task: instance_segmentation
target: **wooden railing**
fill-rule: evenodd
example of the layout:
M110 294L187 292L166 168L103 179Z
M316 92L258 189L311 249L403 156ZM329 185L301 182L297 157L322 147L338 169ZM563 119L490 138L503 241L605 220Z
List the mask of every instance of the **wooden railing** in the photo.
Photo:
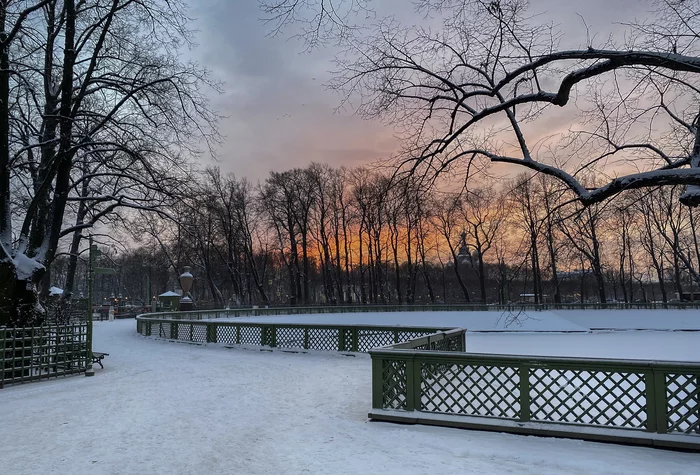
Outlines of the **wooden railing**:
M565 358L476 354L457 351L432 351L412 347L412 341L369 351L372 358L372 411L369 418L378 420L429 424L598 440L608 440L700 450L700 363L580 358Z
M210 343L264 346L275 348L351 352L366 352L371 349L389 344L398 343L434 333L449 328L383 326L340 324L297 324L221 321L178 320L169 318L156 318L149 315L137 317L137 331L145 336L198 343Z

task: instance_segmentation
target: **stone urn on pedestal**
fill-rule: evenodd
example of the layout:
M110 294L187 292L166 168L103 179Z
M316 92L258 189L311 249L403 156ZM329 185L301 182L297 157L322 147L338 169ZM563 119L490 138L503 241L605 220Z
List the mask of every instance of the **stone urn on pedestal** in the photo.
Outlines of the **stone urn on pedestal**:
M189 292L192 286L194 280L193 276L190 272L190 267L185 265L183 274L179 278L180 284L183 292L183 296L180 302L180 311L186 311L193 310L193 302L189 295Z

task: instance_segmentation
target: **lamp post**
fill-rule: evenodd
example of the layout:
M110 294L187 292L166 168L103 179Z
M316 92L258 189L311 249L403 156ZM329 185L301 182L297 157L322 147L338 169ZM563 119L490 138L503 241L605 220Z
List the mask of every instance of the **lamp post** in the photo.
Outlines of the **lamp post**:
M101 256L102 252L98 249L97 245L93 244L93 238L90 234L89 239L88 279L88 298L87 313L86 350L87 363L85 376L94 376L94 371L92 365L92 352L93 314L93 283L95 274L106 274L113 275L117 272L111 268L104 268L96 267L97 258Z
M188 311L193 309L193 302L189 296L189 292L192 286L194 280L193 276L190 272L190 267L185 265L184 271L179 278L180 283L183 293L183 297L180 302L180 311Z
M86 318L87 322L86 339L86 376L94 376L94 370L92 366L92 341L93 319L93 283L95 272L95 262L102 252L93 243L93 238L90 234L89 239L88 279L88 292L87 313Z

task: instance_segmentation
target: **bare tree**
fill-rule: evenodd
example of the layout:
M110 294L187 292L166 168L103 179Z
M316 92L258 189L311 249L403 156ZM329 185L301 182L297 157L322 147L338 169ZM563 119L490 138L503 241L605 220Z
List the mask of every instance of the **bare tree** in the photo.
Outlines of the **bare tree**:
M349 193L349 187L346 182L348 173L345 168L332 169L328 172L329 188L330 197L329 197L331 217L330 224L332 231L332 239L334 250L336 292L339 300L351 302L351 295L348 288L346 292L345 285L351 286L351 276L350 272L351 262L351 234L349 228L351 219L351 215L348 209Z
M533 280L534 303L542 303L544 294L542 280L540 246L543 225L545 220L542 206L538 198L540 194L537 182L527 175L521 174L515 181L509 192L509 196L512 207L515 211L512 216L515 224L524 234L529 246L528 253Z
M470 295L460 271L465 259L468 256L461 256L459 252L460 246L466 237L463 233L461 223L461 200L459 195L441 196L435 200L432 206L435 212L433 218L435 227L446 243L450 252L451 262L450 262L463 295L466 302L471 302ZM461 240L460 236L464 236Z
M292 34L297 38L302 39L306 51L330 42L342 42L346 40L356 31L362 27L357 21L358 17L374 15L370 5L371 0L261 0L260 5L264 15L263 21L270 26L270 34L274 36L280 34L284 28L297 26L298 31Z
M461 209L466 235L474 250L469 260L479 279L481 303L487 302L486 285L485 254L489 252L495 243L496 237L501 230L501 226L505 219L504 207L505 203L504 198L497 193L492 187L486 187L469 190L465 197Z
M537 17L529 14L526 3L519 0L424 0L419 4L427 14L435 12L444 19L442 30L402 26L391 18L381 21L373 36L356 41L346 57L341 58L331 86L341 91L349 102L359 101L358 111L366 117L384 117L406 133L401 169L431 179L461 164L481 159L522 166L562 181L584 205L599 202L627 189L670 184L687 185L679 200L690 206L700 205L700 133L699 124L700 90L695 85L700 68L699 52L700 8L696 2L660 0L649 22L629 26L625 42L617 45L612 39L597 47L591 40L582 48L559 47L561 33L550 25L537 23ZM535 127L527 126L554 112L553 106L571 109L572 122L585 125L553 140L552 146L565 161L555 161L535 143L541 138ZM590 189L583 180L591 170L598 170L600 179L611 164L628 163L632 168Z
M571 219L562 219L558 220L559 228L573 246L587 262L596 280L599 301L603 304L607 302L605 287L605 278L602 251L602 242L599 235L600 231L600 223L604 219L603 214L606 209L598 204L584 208L580 208L573 210Z
M287 172L279 173L273 172L260 191L261 199L277 238L280 255L287 269L289 280L289 291L290 303L294 306L302 297L301 272L299 258L298 228L295 218L295 212L297 196L294 192L291 173Z
M8 34L0 39L0 122L8 127L0 130L0 240L0 316L17 325L40 319L41 307L37 305L37 287L57 253L60 237L92 226L117 207L150 208L151 183L159 183L162 176L181 170L188 155L196 152L194 145L198 138L215 139L215 116L208 107L204 86L216 87L196 65L180 63L176 51L190 40L184 5L181 1L92 0L1 2L0 21ZM76 220L68 230L63 226L70 200L86 201L94 212L90 219ZM81 195L83 179L89 181L86 195ZM85 162L102 164L97 168L80 166Z
M662 301L667 303L668 297L665 282L665 275L663 257L668 250L666 240L657 234L654 222L654 218L652 198L648 192L643 194L636 194L635 208L639 211L641 219L639 220L637 233L639 242L646 253L656 274L656 277L659 282L662 295Z
M558 186L554 179L545 175L538 175L539 189L542 195L541 200L544 206L545 215L543 224L549 261L549 266L554 293L553 299L555 303L561 303L561 282L558 270L558 261L561 247L563 246L563 241L558 230L557 222L562 218L560 212L560 206L564 197L564 193L560 186Z

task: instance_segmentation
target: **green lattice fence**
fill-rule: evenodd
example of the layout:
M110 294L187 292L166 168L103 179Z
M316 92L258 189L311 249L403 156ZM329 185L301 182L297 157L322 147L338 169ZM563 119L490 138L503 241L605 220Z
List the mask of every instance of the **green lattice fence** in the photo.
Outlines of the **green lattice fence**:
M85 372L87 364L87 323L82 323L23 328L0 328L0 388L6 385L26 382L77 373Z
M491 426L516 432L553 434L525 425L533 423L559 427L554 435L574 436L599 440L630 440L629 432L675 434L686 439L660 442L654 438L653 445L700 449L700 364L679 362L491 355L466 353L465 330L458 329L352 325L273 324L246 322L199 321L203 319L263 314L267 315L348 311L348 307L315 308L308 312L301 308L243 309L216 313L150 314L137 317L137 331L144 335L191 342L260 345L282 348L369 352L372 357L372 417L382 420L415 421L419 419L397 415L415 413L451 417L468 416L482 420L498 420L517 424ZM576 427L611 429L628 433L620 438L583 430ZM440 425L466 426L442 417L434 421ZM352 307L357 311L376 311L367 307ZM390 411L390 415L374 411Z
M351 325L287 324L270 324L255 322L181 320L156 318L149 316L139 316L137 320L137 331L145 336L198 343L213 343L239 345L265 346L286 349L355 352L367 352L373 348L402 342L410 339L433 334L437 331L448 330L444 328ZM435 338L432 343L432 349L437 345L446 345L442 338ZM459 348L453 344L450 348Z
M407 351L405 342L403 350L397 351L401 345L370 351L373 361L373 408L414 411L432 414L473 416L523 422L538 422L593 427L625 429L659 433L700 435L700 364L605 359L510 356L427 351Z

